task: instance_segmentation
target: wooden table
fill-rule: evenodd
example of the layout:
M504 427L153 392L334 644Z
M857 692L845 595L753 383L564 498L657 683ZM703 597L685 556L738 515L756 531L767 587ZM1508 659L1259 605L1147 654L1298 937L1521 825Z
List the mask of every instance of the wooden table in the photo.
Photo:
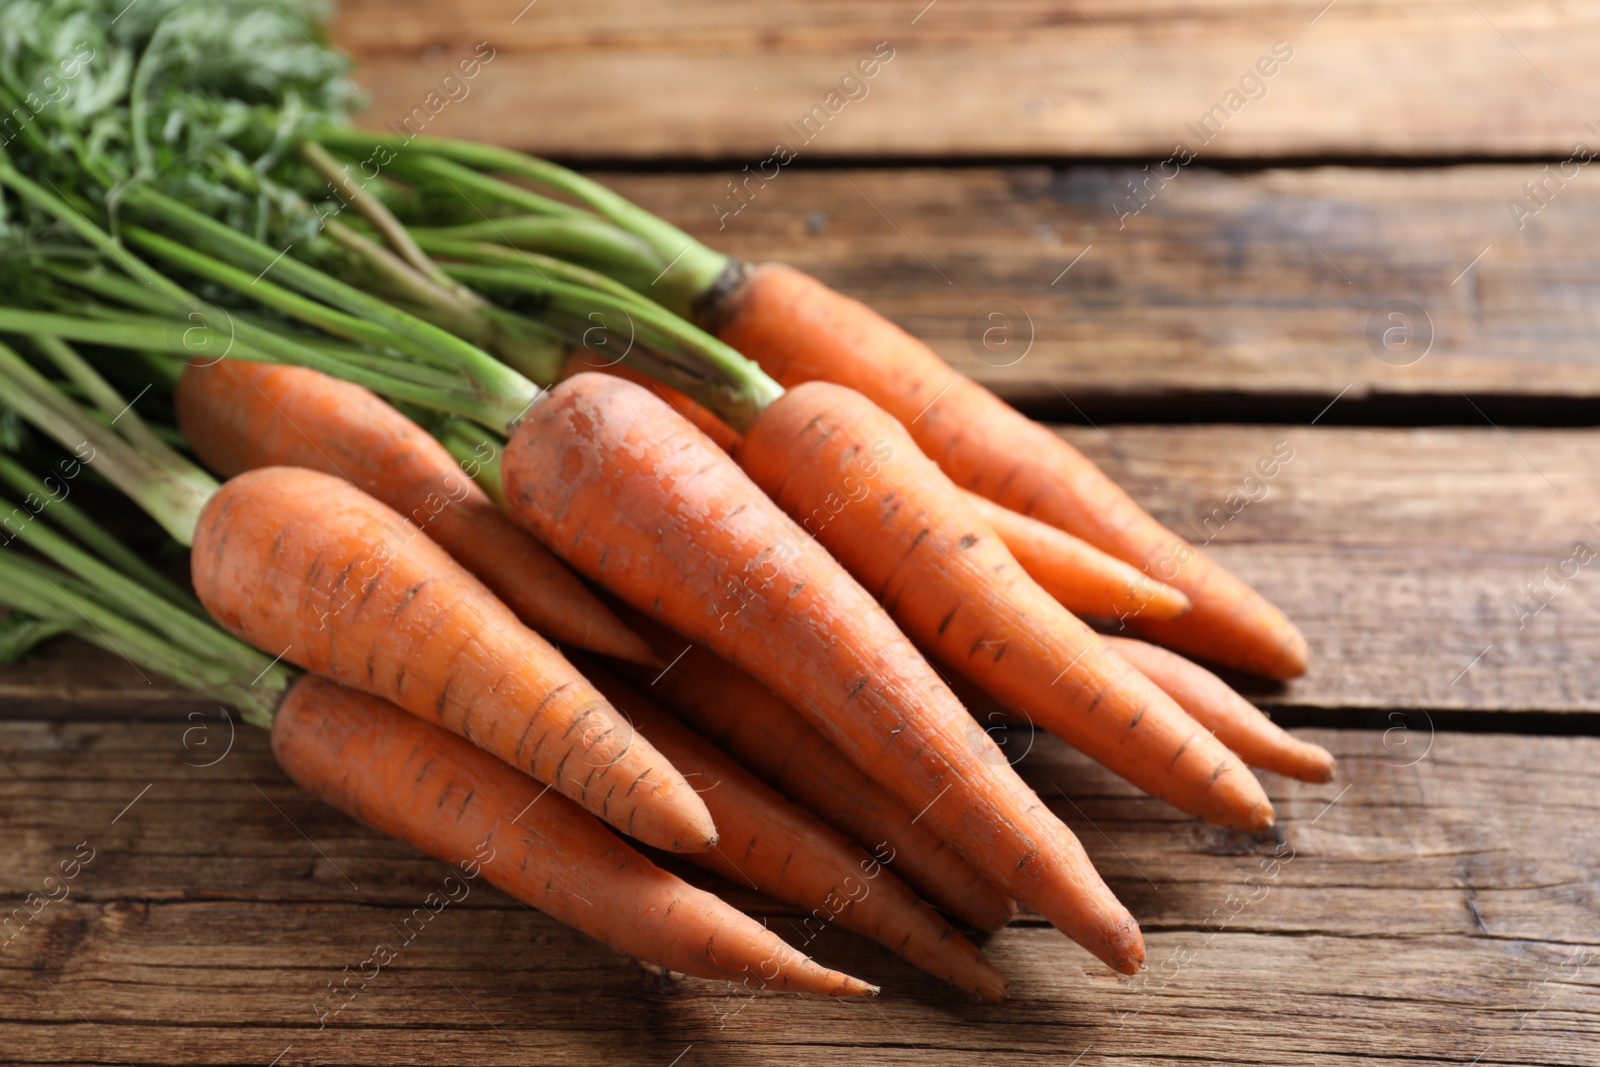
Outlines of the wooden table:
M987 940L1015 995L1000 1007L974 1006L859 938L825 933L815 954L885 988L875 1003L743 996L714 984L653 974L485 887L437 915L338 1015L319 1027L318 1006L440 884L446 870L310 801L275 768L263 737L116 659L67 643L0 675L1 895L61 894L0 946L0 1061L26 1063L912 1064L1309 1063L1600 1064L1600 684L1600 577L1567 562L1579 542L1600 548L1599 179L1577 162L1600 145L1600 4L1540 0L1247 2L968 0L784 3L467 0L346 0L336 36L362 57L354 75L372 94L372 120L505 141L580 161L650 208L740 256L786 259L865 299L1083 447L1164 521L1196 537L1257 458L1284 441L1294 454L1261 498L1213 531L1211 552L1288 610L1316 648L1307 678L1252 695L1341 758L1341 780L1316 787L1263 776L1281 820L1274 834L1252 837L1201 826L1151 801L1048 738L1034 738L1019 767L1077 833L1148 934L1150 969L1132 980L1114 976L1035 919ZM721 883L713 887L784 931L793 912ZM798 149L794 163L729 193L781 141ZM870 79L840 80L864 58L892 54ZM472 80L445 78L468 55L480 59ZM44 881L76 856L75 879Z

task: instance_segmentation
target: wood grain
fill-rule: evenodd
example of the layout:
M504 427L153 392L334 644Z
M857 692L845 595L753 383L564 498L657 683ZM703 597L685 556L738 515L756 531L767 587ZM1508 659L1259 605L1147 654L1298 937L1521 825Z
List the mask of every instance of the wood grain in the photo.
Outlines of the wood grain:
M870 305L927 341L954 365L1011 399L1072 420L1089 397L1209 399L1213 395L1322 398L1295 406L1308 419L1333 397L1432 396L1459 422L1482 422L1461 394L1563 397L1600 396L1600 256L1587 236L1600 226L1600 183L1583 170L1518 230L1506 202L1542 176L1542 164L1407 170L1330 167L1239 172L1186 168L1163 187L1152 180L1145 210L1118 221L1138 203L1127 187L1146 173L1136 167L791 171L752 191L743 210L717 221L740 203L727 189L728 174L602 175L621 191L715 246L743 258L788 260ZM1406 319L1389 319L1394 300L1412 303ZM1250 417L1272 419L1273 408L1255 408Z
M1210 552L1284 608L1315 647L1308 676L1261 698L1267 704L1351 709L1351 724L1387 727L1386 709L1593 711L1596 706L1589 666L1600 659L1600 589L1589 566L1569 565L1570 581L1559 576L1577 541L1599 549L1594 431L1258 427L1072 429L1066 434L1169 526L1199 543L1213 537ZM1245 481L1259 460L1282 441L1295 455L1272 481ZM1229 493L1260 498L1241 507L1228 518ZM1527 582L1544 584L1546 608L1526 593Z
M1600 840L1591 774L1600 740L1440 734L1419 763L1370 732L1305 731L1340 754L1343 782L1317 787L1267 777L1281 826L1259 838L1203 827L1168 812L1054 742L1037 742L1018 766L1075 830L1149 933L1151 968L1137 979L1117 978L1037 921L1026 920L992 938L986 949L1015 982L1014 999L994 1009L967 1003L866 941L828 931L812 946L817 956L885 985L876 1004L736 996L728 986L656 976L481 885L433 918L320 1030L318 1001L374 952L444 879L445 868L359 827L300 793L274 767L263 735L243 732L223 760L204 769L177 724L0 725L0 796L11 846L0 893L12 907L85 840L96 855L54 902L0 950L0 1058L9 1063L406 1063L673 1063L854 1063L1064 1063L1093 1046L1083 1062L1369 1063L1426 1060L1491 1063L1600 1064L1600 934L1594 925ZM787 931L785 910L722 885L731 898Z
M424 0L346 0L334 37L358 55L357 77L372 99L369 122L395 122L422 104L474 44L489 41L496 55L459 101L439 108L427 131L502 142L571 158L763 158L878 42L888 41L895 55L859 100L842 106L804 151L821 156L1164 156L1200 120L1278 40L1293 50L1293 57L1203 150L1211 158L1540 154L1561 158L1600 111L1600 78L1591 59L1600 45L1600 8L1592 3L1428 0L1262 3L1257 0L1094 0L1062 5L1031 0L894 0L745 4L708 0L639 5L619 0L464 0L443 14Z

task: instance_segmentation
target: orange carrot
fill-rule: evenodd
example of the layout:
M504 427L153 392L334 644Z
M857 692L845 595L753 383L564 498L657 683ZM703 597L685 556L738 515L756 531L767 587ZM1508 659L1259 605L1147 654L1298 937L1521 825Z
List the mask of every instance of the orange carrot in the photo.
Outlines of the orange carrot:
M966 502L995 532L1028 574L1073 614L1124 619L1177 619L1192 607L1186 595L1173 587L1157 582L1128 564L1055 527L1004 508L983 497L962 490Z
M269 466L237 476L222 486L205 505L194 532L190 571L197 595L213 618L236 637L315 673L394 702L424 720L447 728L556 789L628 834L661 848L702 851L715 843L715 829L703 803L678 773L642 739L635 739L602 696L546 641L528 629L475 578L404 518L339 478L303 469Z
M634 958L690 975L788 991L834 996L872 995L875 987L815 964L753 920L713 896L656 867L563 796L547 796L531 779L445 732L408 716L389 703L310 675L294 684L275 714L271 743L278 762L298 784L338 810L443 862L460 865L524 903Z
M1144 947L1136 923L1100 880L1075 837L1041 803L870 596L818 545L804 534L708 439L647 389L610 376L582 373L557 386L532 408L508 445L502 471L511 512L569 563L625 600L751 673L801 712L857 765L869 773L1006 892L1032 907L1112 967L1131 973L1141 965Z
M706 408L688 396L620 362L606 363L600 368L595 365L598 361L592 352L575 350L569 357L564 367L562 378L598 370L650 389L699 429L724 451L731 454L737 447L740 435Z
M1325 748L1292 737L1215 674L1174 653L1142 641L1117 637L1106 637L1113 650L1159 686L1248 765L1318 784L1333 780L1336 760Z
M1016 511L1058 527L1180 589L1195 605L1191 612L1176 621L1140 620L1139 629L1161 643L1232 667L1286 679L1305 673L1306 641L1274 606L1153 519L1089 460L1051 431L1026 419L976 383L956 373L928 347L866 307L789 266L768 264L747 268L742 284L721 303L708 322L717 336L752 359L787 388L814 379L834 382L858 390L900 420L924 450L957 484Z
M306 368L226 360L210 365L186 367L173 400L181 431L199 459L224 478L264 466L297 466L339 476L409 518L485 584L529 626L551 640L642 663L653 663L650 651L581 582L532 537L505 517L436 440L369 390Z
M797 712L753 678L699 646L690 646L662 627L629 617L629 621L671 667L660 674L633 669L630 674L680 717L795 801L870 849L926 899L974 929L999 930L1015 919L1016 907L922 821L850 761Z
M941 470L921 453L899 422L856 392L830 383L813 382L794 387L769 406L744 434L738 461L779 506L799 520L879 599L911 638L997 696L1024 710L1036 722L1152 795L1202 819L1238 829L1259 830L1273 824L1272 808L1258 782L1232 754L1156 686L1107 651L1102 639L1034 583Z
M636 691L585 662L585 673L620 712L694 783L718 826L719 842L715 850L689 855L687 859L737 884L746 884L780 900L809 910L802 927L808 940L832 923L875 940L922 970L986 1001L1004 1000L1007 982L982 954L878 861L815 816L790 803L716 747Z

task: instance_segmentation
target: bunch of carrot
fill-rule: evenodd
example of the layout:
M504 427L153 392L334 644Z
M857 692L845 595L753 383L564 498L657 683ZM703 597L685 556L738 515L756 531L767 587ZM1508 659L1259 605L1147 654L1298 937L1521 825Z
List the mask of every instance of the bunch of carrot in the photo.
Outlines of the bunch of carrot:
M691 974L842 996L872 987L814 964L713 897L691 890L615 835L631 837L874 939L967 993L998 1000L1006 982L947 920L995 931L1025 904L1120 972L1143 964L1139 926L951 687L978 689L1185 813L1243 831L1269 828L1274 813L1250 766L1321 782L1334 772L1327 752L1290 737L1208 671L1172 651L1092 629L1080 616L1112 621L1177 650L1283 679L1304 671L1305 642L1276 609L1168 532L1059 437L1028 421L875 313L788 267L732 262L582 176L503 148L355 131L303 5L270 5L281 26L265 27L255 0L152 0L112 22L81 74L103 87L96 106L41 115L0 160L0 184L15 234L0 265L16 280L0 307L0 397L72 461L113 483L189 550L191 594L153 572L22 465L0 463L0 475L64 527L29 521L12 569L30 581L52 567L147 648L151 667L237 700L265 725L290 776L354 817L451 861L486 843L515 860L496 885L636 957ZM61 25L105 4L70 0L8 43L12 71L41 68ZM170 399L176 435L146 421L112 382L145 379ZM44 594L9 600L44 637L78 623ZM308 672L263 694L238 681L256 658ZM580 914L561 895L581 890L614 906Z

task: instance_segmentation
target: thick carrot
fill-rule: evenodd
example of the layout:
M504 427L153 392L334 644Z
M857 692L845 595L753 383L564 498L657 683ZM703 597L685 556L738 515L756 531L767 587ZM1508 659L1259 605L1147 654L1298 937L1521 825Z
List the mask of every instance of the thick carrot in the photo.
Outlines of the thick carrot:
M597 360L593 353L575 349L565 364L562 377L567 378L577 374L599 371L630 381L650 389L704 433L725 452L733 454L741 436L709 410L683 393L653 379L621 362L605 362Z
M174 400L180 430L199 459L224 478L264 466L297 466L339 476L406 516L475 575L526 623L550 640L642 663L652 663L650 649L538 542L504 516L437 440L369 390L307 368L226 360L210 365L185 367Z
M1058 528L1005 508L984 497L962 490L966 502L988 524L1031 577L1073 614L1117 618L1128 621L1140 618L1177 619L1191 609L1191 603L1181 591L1150 578L1137 569Z
M855 391L827 382L809 382L788 390L746 431L738 455L741 465L778 505L805 525L880 601L913 640L1002 699L1024 710L1036 724L1072 744L1150 794L1192 815L1233 828L1256 831L1272 825L1272 808L1259 784L1240 761L1153 684L1106 650L1105 642L1032 580L951 482L918 448L898 421Z
M1090 461L1051 431L1025 418L977 384L954 371L928 347L860 303L791 268L768 263L748 269L741 285L722 302L709 323L717 336L752 359L786 387L817 379L859 390L906 425L919 445L957 484L1016 511L1058 527L1182 590L1194 604L1193 611L1176 621L1140 620L1138 628L1159 642L1228 666L1285 679L1304 674L1308 654L1305 640L1275 607L1148 515Z
M194 535L190 571L197 595L215 621L239 638L315 673L394 702L424 720L447 728L556 789L628 834L661 848L702 851L715 843L715 827L701 800L678 773L643 738L636 738L599 693L546 641L527 628L475 578L402 516L337 477L297 468L267 467L236 476L218 490L200 514Z
M295 683L276 712L271 739L277 761L298 784L335 808L385 834L407 842L443 862L464 865L516 899L632 957L684 974L788 991L835 996L872 995L875 987L813 963L750 917L655 866L565 797L545 794L531 779L444 731L413 718L384 701L311 675Z
M934 828L1001 889L1036 910L1108 964L1131 974L1143 961L1143 942L1133 919L1104 885L1076 839L1014 773L991 741L873 600L820 546L806 536L707 438L648 390L613 377L582 373L560 384L533 407L509 444L502 469L512 513L568 562L630 603L742 667L807 716L846 755Z
M1175 699L1190 715L1251 766L1307 781L1321 783L1333 780L1336 760L1325 748L1291 736L1215 674L1177 654L1142 641L1107 636L1111 648Z
M726 754L635 690L585 662L586 674L621 713L694 783L719 827L718 847L685 858L737 884L748 884L772 897L809 910L802 926L808 940L832 923L875 940L922 970L986 1001L1004 1000L1007 982L982 954L890 871L837 830L782 797Z
M665 629L642 619L635 627L672 666L659 674L635 668L629 673L676 714L794 800L878 855L924 898L975 929L993 932L1009 924L1016 917L1016 904L1004 896L929 827L853 763L798 713L761 683L700 646L688 646Z

